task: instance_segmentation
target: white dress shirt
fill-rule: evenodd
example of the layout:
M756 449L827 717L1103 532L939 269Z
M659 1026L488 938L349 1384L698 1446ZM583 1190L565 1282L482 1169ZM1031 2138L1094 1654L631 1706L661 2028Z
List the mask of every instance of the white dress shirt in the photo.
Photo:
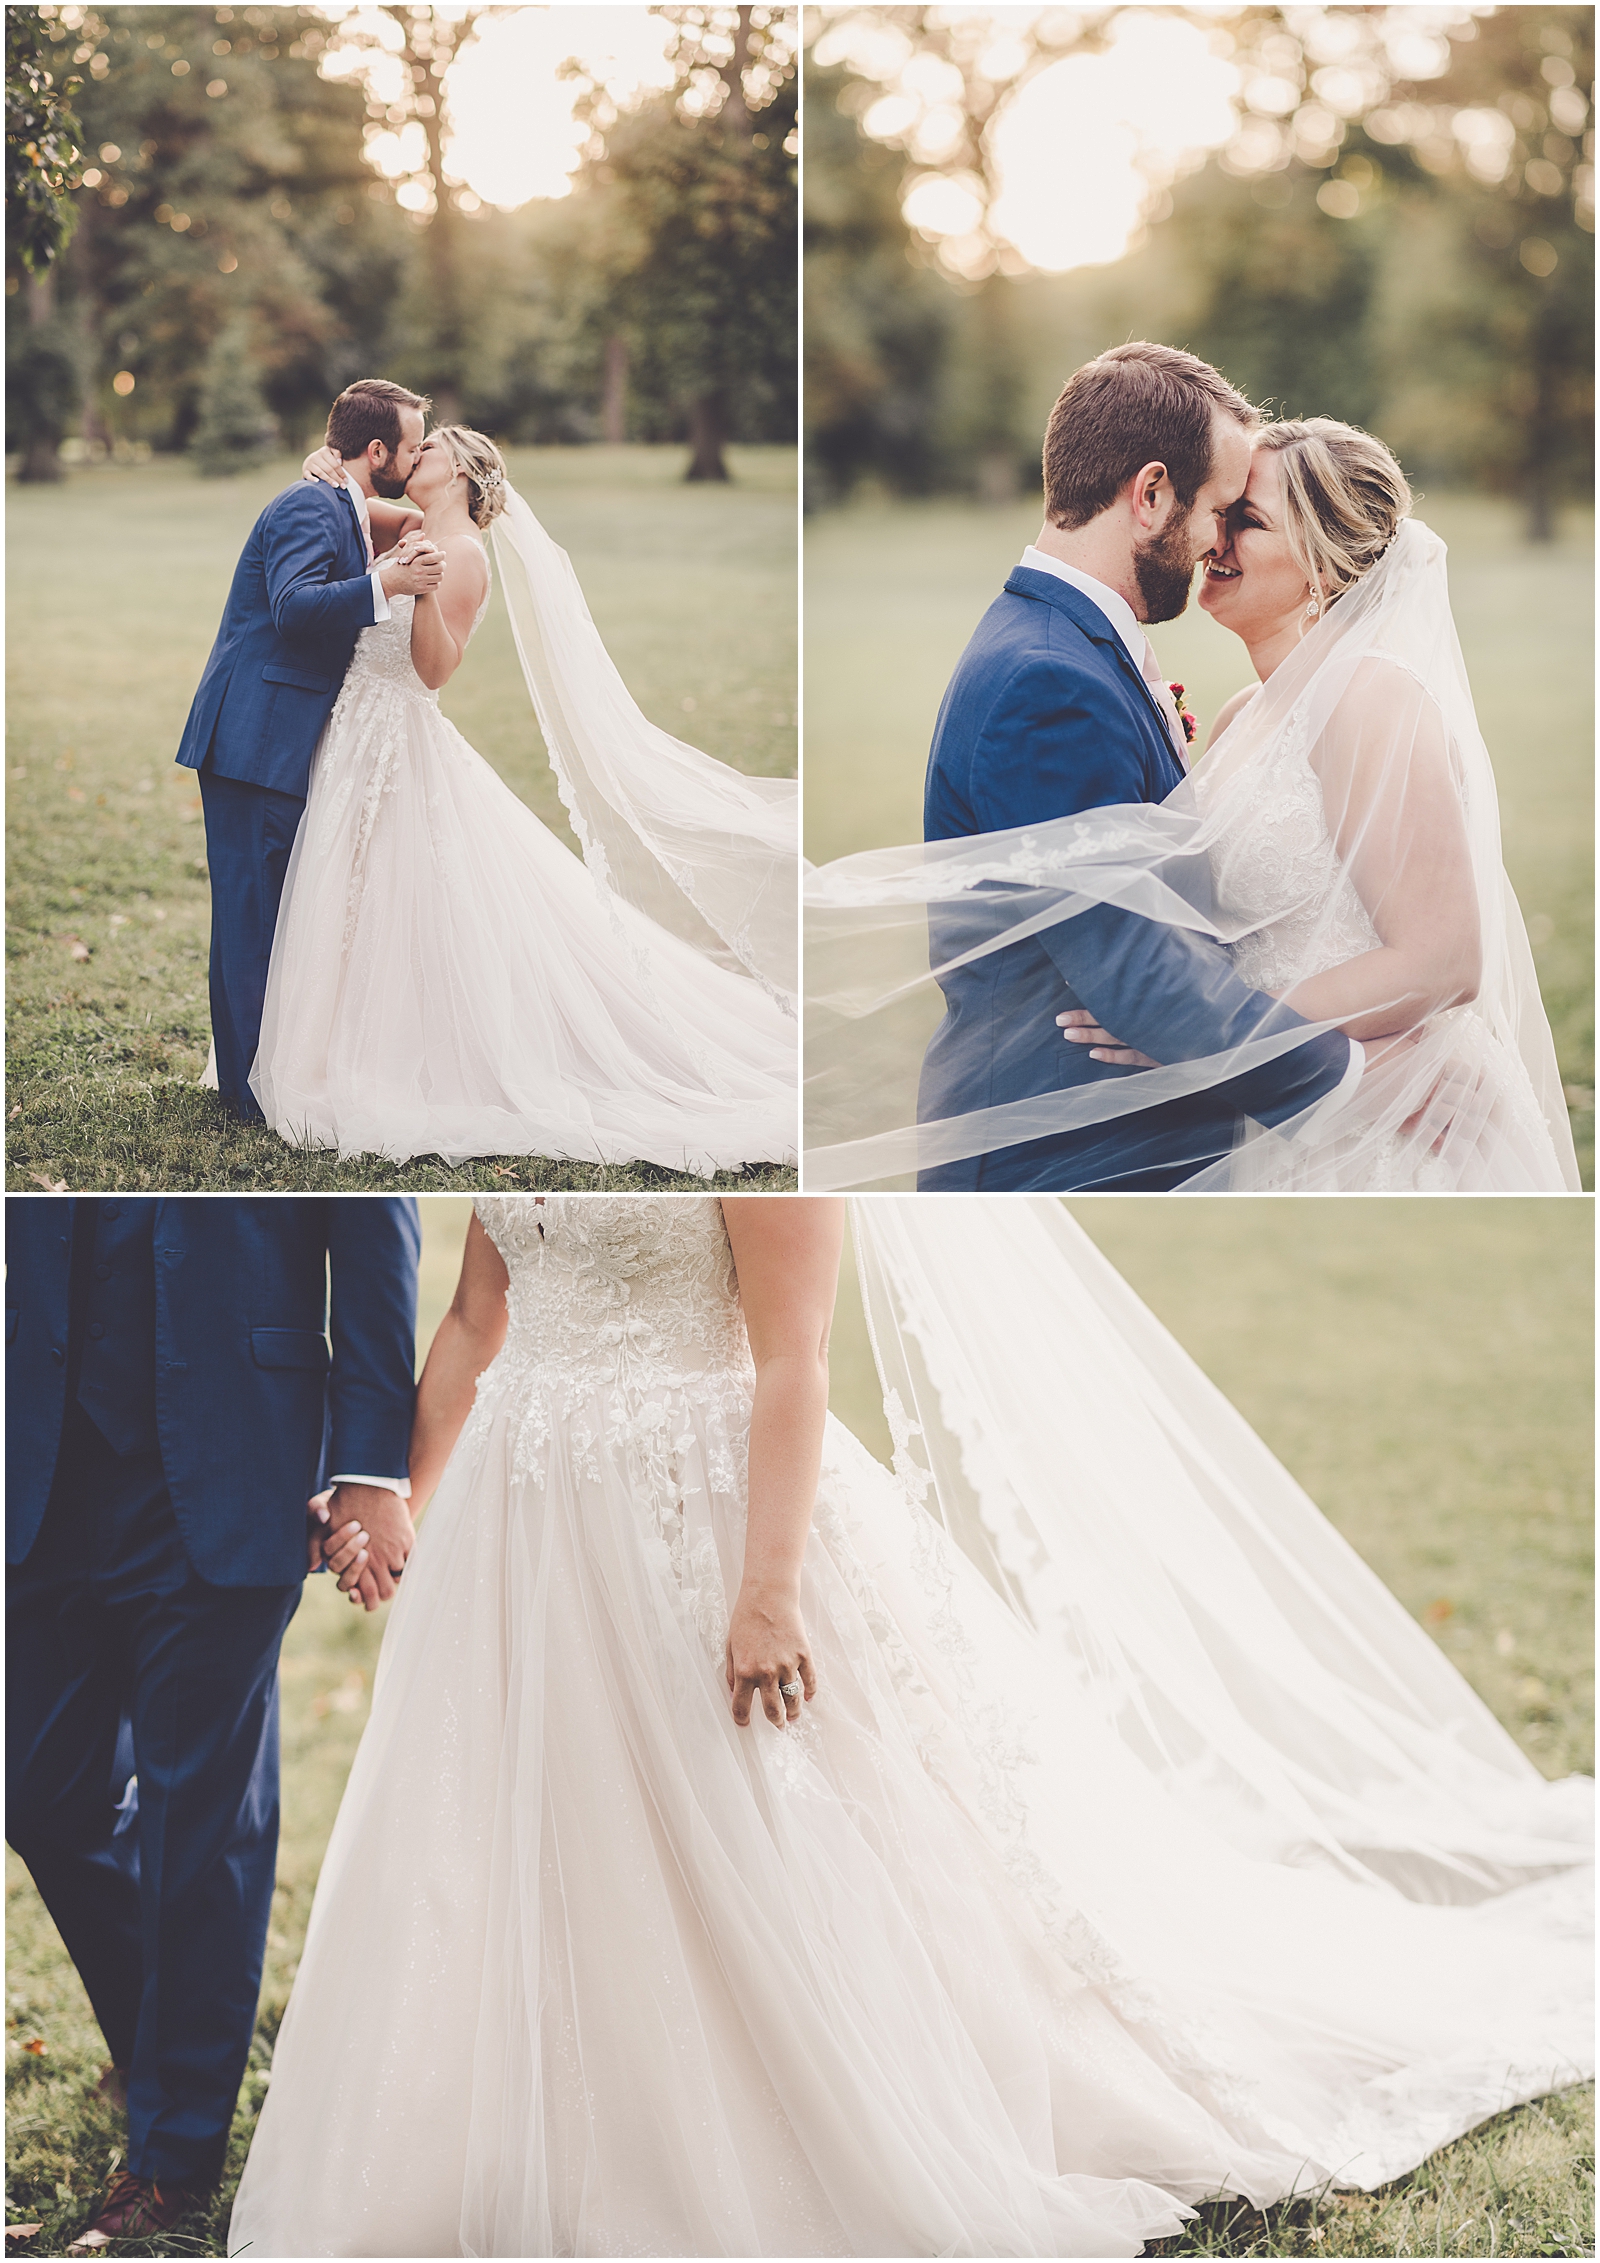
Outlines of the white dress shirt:
M1022 567L1052 574L1078 589L1100 609L1124 643L1141 675L1145 673L1145 654L1151 650L1148 639L1127 601L1116 591L1085 572L1030 545L1023 550ZM1349 1038L1350 1060L1340 1084L1324 1096L1287 1136L1296 1141L1308 1141L1325 1136L1329 1119L1345 1106L1353 1096L1365 1069L1365 1052L1359 1042Z
M348 1473L342 1473L329 1478L328 1485L333 1486L346 1483L364 1485L391 1491L403 1499L409 1499L411 1492L410 1480Z

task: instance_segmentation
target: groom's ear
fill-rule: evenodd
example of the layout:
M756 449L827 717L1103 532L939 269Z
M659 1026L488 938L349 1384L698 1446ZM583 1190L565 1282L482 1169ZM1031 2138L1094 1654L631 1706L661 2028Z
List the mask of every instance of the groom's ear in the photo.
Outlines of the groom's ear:
M1153 532L1165 517L1175 495L1166 464L1159 460L1153 460L1140 468L1126 492L1136 525L1146 534Z

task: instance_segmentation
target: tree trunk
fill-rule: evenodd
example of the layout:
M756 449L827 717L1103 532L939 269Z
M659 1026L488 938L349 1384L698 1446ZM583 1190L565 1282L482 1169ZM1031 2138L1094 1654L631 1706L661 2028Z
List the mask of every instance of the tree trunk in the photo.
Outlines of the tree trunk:
M689 415L689 433L692 455L685 477L687 482L708 481L729 482L730 476L723 453L725 434L724 402L720 391L713 390L699 396L691 403Z
M56 442L46 435L37 435L29 441L23 454L17 475L19 482L59 482L65 477Z
M626 341L619 334L607 339L605 350L602 430L605 444L621 446L626 441L626 401L629 357Z
M718 70L728 91L720 114L723 121L748 135L754 130L744 98L743 75L749 61L752 8L740 5L736 10L736 22L733 53Z
M443 168L444 77L456 52L467 41L481 9L469 6L454 20L437 7L423 11L392 4L384 10L406 35L401 57L415 91L427 98L420 120L427 139L435 209L427 224L430 336L428 343L429 373L425 382L431 390L435 425L461 421L464 372L458 253L462 216L451 203ZM426 55L419 50L416 37L416 17L425 14Z
M39 483L60 482L66 475L59 456L61 425L47 423L39 414L36 400L33 425L22 454L17 476L20 482ZM27 327L36 336L52 322L55 309L54 272L47 268L41 275L30 277L26 285Z

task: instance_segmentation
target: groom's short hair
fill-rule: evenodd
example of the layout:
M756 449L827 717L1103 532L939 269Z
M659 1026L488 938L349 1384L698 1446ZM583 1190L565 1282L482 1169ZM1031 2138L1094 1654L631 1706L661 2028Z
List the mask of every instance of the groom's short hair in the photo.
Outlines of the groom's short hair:
M1260 423L1259 412L1206 362L1187 352L1136 340L1109 350L1076 371L1064 387L1051 412L1042 456L1046 514L1052 526L1079 528L1104 511L1146 462L1163 462L1180 502L1190 506L1211 472L1213 417L1218 410L1248 428Z
M329 415L325 444L346 461L362 454L372 440L379 440L392 454L401 443L400 411L407 406L425 412L432 406L430 399L384 379L363 379L350 384L335 401Z

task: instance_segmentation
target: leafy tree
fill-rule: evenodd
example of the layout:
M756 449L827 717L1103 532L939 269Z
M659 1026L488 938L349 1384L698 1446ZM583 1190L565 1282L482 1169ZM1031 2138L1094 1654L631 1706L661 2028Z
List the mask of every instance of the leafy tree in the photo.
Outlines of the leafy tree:
M941 274L952 313L909 434L872 458L881 475L909 486L908 460L942 461L946 482L970 485L1008 444L1019 466L1036 445L1039 410L1074 362L1129 333L1161 336L1212 358L1244 389L1288 414L1326 412L1375 426L1418 473L1522 492L1534 537L1548 533L1554 496L1587 480L1592 458L1593 12L1536 4L1456 13L1363 9L1180 10L1227 47L1241 84L1234 137L1188 178L1151 180L1145 240L1112 266L1036 278L996 223L995 121L1018 90L1066 53L1113 36L1116 10L1053 11L1024 23L916 7L852 11L832 45L851 48L834 101L873 127L861 140L899 160L899 199L941 177L968 221L957 237L902 223L899 239L912 260ZM808 449L827 465L849 441L823 386ZM837 270L817 271L807 327L827 341L839 300ZM880 188L875 206L857 167L857 191L879 226L874 273L891 271ZM987 347L999 370L1024 381L986 390L969 382ZM824 130L808 148L808 185L819 147L828 184L844 178ZM977 420L951 414L962 370Z
M201 391L199 415L191 447L202 474L209 476L231 475L267 454L276 442L277 429L262 394L246 316L235 316L216 337L207 356Z
M58 77L51 66L57 59L38 7L16 5L5 11L5 96L7 259L37 276L57 257L73 233L74 209L68 200L81 158L81 130L71 104L82 83L76 76Z
M597 88L580 88L596 136L585 187L603 201L605 252L618 328L627 338L643 437L658 437L681 416L691 444L690 480L727 480L724 446L729 439L793 427L797 335L797 85L788 11L780 8L707 6L659 9L675 27L673 90L619 116L606 110Z
M83 81L63 70L39 8L16 6L6 10L7 412L10 431L20 450L19 477L28 482L60 479L59 443L82 394L82 354L74 326L58 309L54 265L73 233L75 210L70 198L81 157L81 129L71 105ZM70 59L85 61L94 44L93 32Z
M467 45L484 8L407 4L382 6L339 27L330 44L343 59L357 63L366 112L365 139L383 136L403 153L408 145L419 152L416 162L390 178L393 195L412 220L421 239L422 259L411 263L412 290L404 309L405 381L432 396L440 422L459 421L472 368L465 339L471 301L465 278L472 232L459 187L452 184L443 159L449 109L445 81L455 55ZM466 200L475 213L476 197Z
M406 223L390 204L367 194L373 179L361 156L362 101L357 89L321 78L317 65L328 24L314 9L138 6L103 10L95 71L81 98L86 147L95 160L82 174L78 236L60 267L61 291L85 333L94 430L182 449L194 435L209 350L228 325L247 315L259 381L272 411L291 435L319 426L331 393L374 363L409 246ZM49 35L73 37L56 9Z
M807 317L804 348L808 498L815 503L843 496L863 475L874 474L902 492L919 492L949 482L952 471L944 428L954 339L962 303L913 253L899 212L904 159L861 133L848 106L858 87L844 70L809 68L806 83L805 274Z

